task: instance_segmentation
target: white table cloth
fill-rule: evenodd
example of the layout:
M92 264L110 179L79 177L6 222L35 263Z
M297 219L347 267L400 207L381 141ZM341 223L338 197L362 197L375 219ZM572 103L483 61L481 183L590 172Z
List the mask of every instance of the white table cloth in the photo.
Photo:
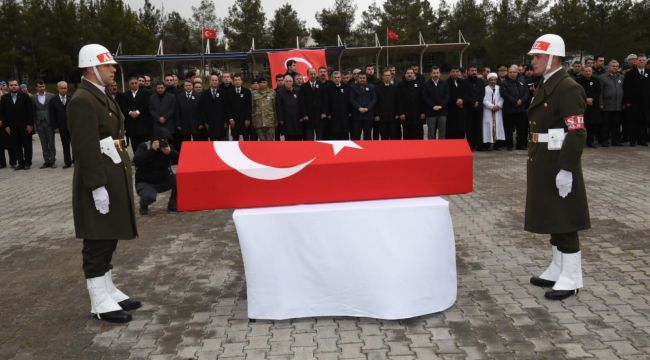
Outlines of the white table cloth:
M401 319L443 311L455 303L457 290L454 233L447 200L437 197L416 198L245 209L236 210L233 215L241 247L247 285L248 313L251 319L281 319L322 316L347 316L386 319Z

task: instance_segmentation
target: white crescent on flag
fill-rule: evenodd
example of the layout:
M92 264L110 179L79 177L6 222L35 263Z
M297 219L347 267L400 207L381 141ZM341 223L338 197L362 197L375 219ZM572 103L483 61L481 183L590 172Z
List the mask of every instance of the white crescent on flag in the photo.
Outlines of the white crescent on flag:
M302 63L307 65L309 69L313 67L311 63L305 59L301 57L291 57L285 61L285 66L286 68L286 64L289 60L293 60L299 63Z
M224 163L242 174L255 179L262 180L278 180L290 177L296 174L317 159L313 158L307 162L290 167L284 168L273 167L253 161L244 154L241 149L238 141L233 142L229 141L213 141L215 151L219 157ZM318 142L332 145L335 157L343 148L348 147L358 149L364 149L353 141L316 141Z
M258 163L249 158L242 152L238 142L220 141L215 141L214 146L216 153L224 163L246 176L261 180L280 180L291 176L302 170L308 165L316 159L314 158L304 163L294 166L286 168L282 168L274 167Z

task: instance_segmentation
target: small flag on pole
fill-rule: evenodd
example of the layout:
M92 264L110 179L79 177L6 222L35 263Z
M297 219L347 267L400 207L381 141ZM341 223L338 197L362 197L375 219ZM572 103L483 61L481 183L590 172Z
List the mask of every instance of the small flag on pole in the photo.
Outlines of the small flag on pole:
M393 40L399 40L399 35L392 30L393 29L387 28L387 35L388 39Z
M202 31L202 39L216 39L217 37L217 31L213 29L209 29L205 28Z

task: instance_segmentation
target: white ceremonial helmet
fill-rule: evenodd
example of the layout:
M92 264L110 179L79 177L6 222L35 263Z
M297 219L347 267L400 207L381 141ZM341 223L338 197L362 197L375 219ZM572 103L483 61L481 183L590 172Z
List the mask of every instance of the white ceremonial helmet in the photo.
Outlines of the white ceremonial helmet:
M108 49L102 45L96 44L89 44L82 47L79 52L78 65L79 68L88 68L92 67L96 76L97 80L103 86L107 86L105 85L96 66L110 64L117 65L117 63Z
M109 50L105 47L101 45L97 44L89 44L82 47L79 52L78 63L78 68L83 68L94 67L99 65L110 64L116 65L117 64Z
M554 56L565 57L565 45L564 41L560 36L553 34L544 34L537 39L533 44L530 51L527 53L530 55L538 54L542 54Z
M537 39L533 44L528 54L531 55L541 54L548 55L547 65L546 67L545 74L549 72L552 65L552 61L554 56L565 57L565 44L563 39L559 35L553 34L544 34Z

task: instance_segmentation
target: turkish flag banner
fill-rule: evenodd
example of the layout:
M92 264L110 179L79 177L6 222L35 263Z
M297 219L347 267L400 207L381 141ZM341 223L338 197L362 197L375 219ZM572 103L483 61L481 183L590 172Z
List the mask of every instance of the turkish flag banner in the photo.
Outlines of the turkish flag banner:
M418 197L470 193L473 189L473 157L466 140L416 141L339 141L277 142L186 142L183 146L177 171L178 210L189 211L216 209L262 207L303 204Z
M287 63L290 59L296 61L296 71L304 76L307 76L307 69L312 68L318 70L319 66L327 67L326 57L324 48L319 50L295 50L279 52L272 52L268 53L273 89L277 86L275 78L277 74L285 74L287 71Z
M213 29L203 28L202 33L202 38L203 40L210 39L216 39L217 37L217 31Z

